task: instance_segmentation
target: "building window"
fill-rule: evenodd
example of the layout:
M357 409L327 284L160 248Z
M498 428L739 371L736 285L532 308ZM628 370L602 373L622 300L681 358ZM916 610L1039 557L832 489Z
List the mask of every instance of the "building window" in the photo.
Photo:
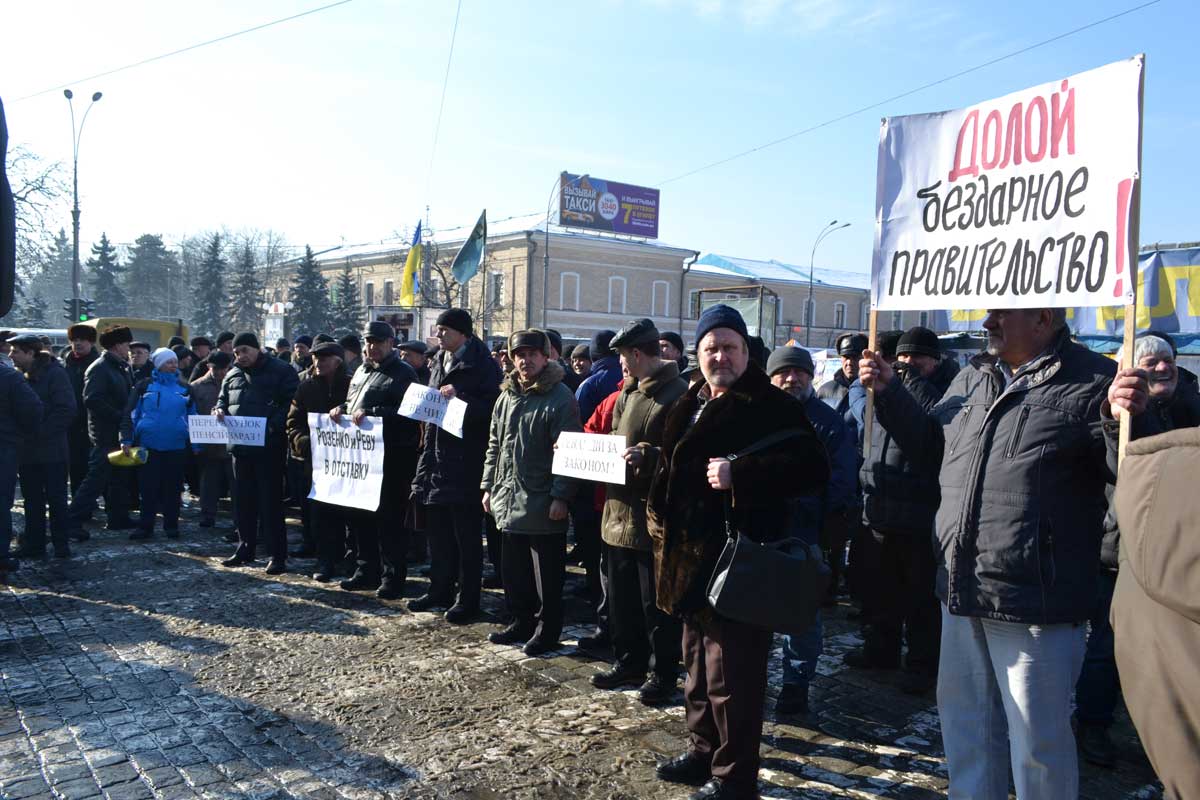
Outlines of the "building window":
M496 272L490 273L490 284L487 303L491 308L498 308L504 305L503 295L504 283L504 277L502 273Z
M573 272L561 272L560 277L560 291L559 306L560 310L579 310L580 287L580 274Z
M847 307L845 303L836 303L834 307L834 327L840 329L845 327L846 321L846 313Z
M691 290L689 293L688 316L689 319L698 319L700 314L700 290Z
M928 321L929 315L927 311L921 311L919 317L919 325L922 327L928 327Z
M367 282L364 289L365 305L369 307L375 305L375 286L373 282Z
M609 283L608 313L624 314L626 312L627 282L624 277L616 276L609 276Z
M891 330L902 330L903 326L902 317L902 311L892 311L892 319Z
M670 315L669 307L670 297L670 286L667 281L659 280L652 283L652 292L651 315L657 315L665 317Z
M383 305L392 305L394 302L394 282L391 280L387 280L384 285L383 296Z

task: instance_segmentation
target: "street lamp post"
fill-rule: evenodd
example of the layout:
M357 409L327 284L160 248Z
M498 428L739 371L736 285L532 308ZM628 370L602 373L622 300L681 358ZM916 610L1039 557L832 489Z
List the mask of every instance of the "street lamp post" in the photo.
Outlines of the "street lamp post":
M556 192L560 191L568 186L589 178L589 174L583 174L564 184L562 180L567 173L563 172L556 180L554 187L548 198L545 220L545 231L543 261L543 271L542 304L543 308L542 323L543 328L548 328L548 302L547 298L549 266L550 266L549 249L550 236L549 223L552 202Z
M73 92L69 89L65 89L64 94L70 108L73 140L73 207L72 211L73 227L73 244L72 283L72 300L77 302L80 298L80 260L79 255L80 213L78 186L78 159L81 136L88 115L93 105L102 98L102 93L98 91L94 93L78 127L76 129L73 107Z
M828 224L821 232L814 243L810 257L810 265L809 288L806 310L806 320L805 347L810 346L812 322L815 315L814 301L813 297L814 287L815 254L817 247L824 238L833 232L850 226L851 222L844 222L839 225L836 219Z

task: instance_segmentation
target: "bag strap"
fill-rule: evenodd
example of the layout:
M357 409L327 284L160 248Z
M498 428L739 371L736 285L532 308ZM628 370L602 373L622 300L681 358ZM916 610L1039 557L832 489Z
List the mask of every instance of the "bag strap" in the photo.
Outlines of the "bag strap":
M808 433L806 429L793 428L774 432L736 453L727 456L728 461L733 461L739 458L759 452L781 442L804 435Z

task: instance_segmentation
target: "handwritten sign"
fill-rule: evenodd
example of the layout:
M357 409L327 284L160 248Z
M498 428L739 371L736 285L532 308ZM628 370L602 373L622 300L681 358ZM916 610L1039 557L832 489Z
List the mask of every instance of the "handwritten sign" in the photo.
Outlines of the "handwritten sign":
M382 485L384 458L383 421L380 417L365 417L360 425L355 426L345 414L336 423L326 414L308 413L308 420L310 429L312 457L312 485L309 498L325 503L371 511L378 510Z
M463 433L463 424L467 403L457 398L446 398L436 389L415 383L411 383L406 391L398 412L401 415L422 422L431 423L462 439Z
M552 464L552 473L569 477L625 485L626 463L622 454L627 447L625 436L562 432L558 438Z
M872 269L872 303L876 310L903 310L1125 306L1132 298L1131 216L1139 172L1141 92L1145 60L1140 56L962 109L884 119L881 129L878 153L875 245Z
M265 446L267 418L262 417L236 416L227 415L221 419L208 415L188 415L189 440L193 444L215 444L253 446Z

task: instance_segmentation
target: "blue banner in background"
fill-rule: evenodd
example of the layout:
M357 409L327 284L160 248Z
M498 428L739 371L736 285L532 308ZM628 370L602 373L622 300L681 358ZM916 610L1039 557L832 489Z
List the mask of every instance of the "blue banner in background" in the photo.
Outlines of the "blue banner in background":
M1137 330L1152 328L1174 334L1200 334L1200 248L1147 251L1139 255ZM1082 337L1123 335L1124 306L1068 309L1068 322L1073 332ZM931 312L931 322L936 331L981 331L986 310L952 310Z

